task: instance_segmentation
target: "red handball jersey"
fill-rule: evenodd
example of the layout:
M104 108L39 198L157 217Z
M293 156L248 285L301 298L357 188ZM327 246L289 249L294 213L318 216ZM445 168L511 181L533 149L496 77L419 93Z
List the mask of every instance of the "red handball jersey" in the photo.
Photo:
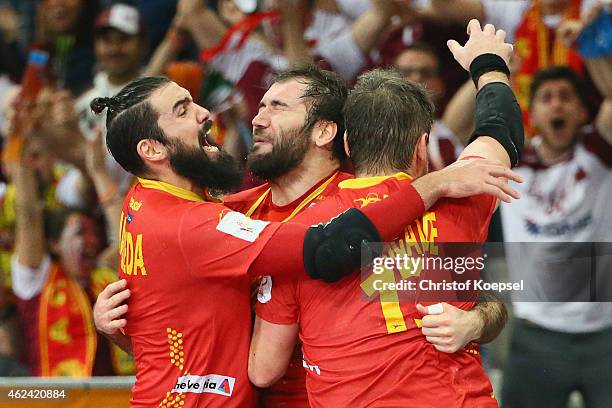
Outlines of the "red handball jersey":
M131 336L137 371L131 404L135 407L248 407L254 405L254 394L247 375L248 355L251 325L251 309L249 292L252 276L247 275L248 269L280 224L270 225L265 222L251 220L216 203L204 200L196 194L162 182L141 179L127 194L122 211L120 229L121 233L119 278L127 279L131 295L127 317L126 335ZM233 216L245 218L232 224Z
M255 219L270 221L287 222L306 209L330 196L335 195L338 191L338 184L344 180L352 178L351 174L336 171L331 175L322 179L300 197L287 205L281 206L273 204L270 188L267 183L258 187L240 192L224 198L224 204L232 209L243 213ZM305 386L306 374L302 367L302 361L301 344L297 344L285 375L276 383L263 391L260 400L261 405L266 408L279 408L283 407L300 408L306 408L310 407Z
M257 312L258 316L269 322L277 324L291 324L299 322L307 381L308 396L312 407L347 407L351 406L394 407L496 407L497 403L492 394L492 388L481 362L478 347L473 344L454 354L439 353L423 336L419 327L421 315L416 311L415 302L428 304L417 297L412 301L401 301L398 292L373 293L370 276L349 276L332 285L326 285L311 281L296 282L281 278L272 279L261 286ZM410 248L425 252L440 242L483 242L486 238L489 221L495 208L496 200L491 196L481 195L461 200L442 200L423 215L422 219L406 227L404 234L388 247L387 255ZM310 224L351 207L359 208L384 199L399 188L399 179L410 178L402 172L392 177L376 177L346 180L339 184L340 192L301 216L296 217L295 221ZM465 301L455 305L468 309L473 306L473 302ZM401 275L395 270L389 279L394 279Z

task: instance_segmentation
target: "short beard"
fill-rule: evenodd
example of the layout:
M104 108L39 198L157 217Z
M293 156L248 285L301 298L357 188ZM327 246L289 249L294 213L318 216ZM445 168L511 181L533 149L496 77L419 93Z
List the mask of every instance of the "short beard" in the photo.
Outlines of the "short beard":
M306 126L298 129L293 129L286 131L281 131L280 137L272 142L272 149L269 153L261 154L255 154L252 150L247 157L247 166L252 174L264 180L272 180L288 173L300 165L309 149L310 145L310 140Z
M236 189L240 184L243 176L242 171L237 162L233 157L223 150L220 149L215 159L210 159L202 148L198 146L193 148L188 147L181 141L176 141L171 143L170 148L170 164L173 170L179 175L188 179L202 189L207 188L216 192L223 193L227 193Z

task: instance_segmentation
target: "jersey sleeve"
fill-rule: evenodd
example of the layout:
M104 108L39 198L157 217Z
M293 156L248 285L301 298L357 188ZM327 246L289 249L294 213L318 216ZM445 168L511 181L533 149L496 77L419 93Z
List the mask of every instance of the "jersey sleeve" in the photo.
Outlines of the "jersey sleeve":
M248 274L255 275L290 276L294 278L305 277L302 250L307 227L301 224L271 222L256 220L217 204L206 203L195 206L181 217L178 229L178 239L182 254L193 274L204 276L230 277Z
M184 214L179 222L177 239L183 256L194 275L210 277L229 277L246 274L250 266L260 253L279 227L279 224L251 219L238 212L234 212L224 206L208 203L203 203L195 206Z
M293 324L299 322L299 309L297 299L297 289L298 281L286 278L276 278L268 276L264 276L261 281L257 294L256 313L258 317L270 323L277 324Z

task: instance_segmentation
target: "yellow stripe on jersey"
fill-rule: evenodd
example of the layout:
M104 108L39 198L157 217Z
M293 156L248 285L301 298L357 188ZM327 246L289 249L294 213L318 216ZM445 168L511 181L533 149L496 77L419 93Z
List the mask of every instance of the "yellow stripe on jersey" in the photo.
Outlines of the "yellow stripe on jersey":
M207 201L208 197L205 198L191 191L160 181L138 178L138 182L145 188L161 190L170 194L177 197L191 201L200 202Z
M362 282L361 287L365 294L370 298L375 292L379 291L379 298L388 334L399 333L407 330L407 326L400 306L399 297L396 290L379 290L375 288L376 282L391 284L395 284L395 276L392 268L385 268L381 274L371 274L367 279Z
M406 324L400 305L399 301L395 302L381 302L382 311L385 319L388 334L391 334L406 331L407 329Z
M403 172L399 172L391 176L379 176L367 177L348 179L344 180L338 184L340 189L358 189L370 187L377 185L390 178L395 178L399 180L414 179L409 175Z

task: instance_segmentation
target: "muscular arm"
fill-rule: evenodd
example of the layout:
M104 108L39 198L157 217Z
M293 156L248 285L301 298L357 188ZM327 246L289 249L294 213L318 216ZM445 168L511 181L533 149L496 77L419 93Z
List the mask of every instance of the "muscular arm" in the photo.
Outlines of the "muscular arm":
M506 306L497 300L493 295L485 293L481 293L478 301L472 311L478 314L478 318L482 323L480 330L476 331L474 338L471 340L481 343L488 343L495 339L501 332L506 325L508 316Z
M491 137L483 136L485 137L479 137L467 146L460 155L459 159L469 156L477 156L499 161L508 167L511 167L510 157L502 145L498 141ZM498 72L489 72L482 75L478 84L478 90L482 89L485 85L497 82L503 83L510 87L510 80L504 73Z
M492 24L487 24L483 29L477 20L473 19L469 23L467 29L469 38L464 47L454 40L447 41L448 46L454 57L465 70L469 72L475 60L487 64L486 68L481 66L478 73L485 72L479 76L477 85L478 91L476 98L475 132L471 138L475 140L467 146L460 157L471 156L479 156L500 161L508 166L516 165L521 155L524 142L524 132L521 113L515 97L511 90L509 79L506 72L499 72L504 69L508 72L508 63L513 50L513 46L505 42L506 33L502 30L496 30ZM499 146L506 152L496 149L495 141L490 139L498 140Z
M256 316L250 348L248 368L249 379L255 386L264 388L272 385L283 376L288 366L296 343L299 326L297 324L274 324L266 321Z

